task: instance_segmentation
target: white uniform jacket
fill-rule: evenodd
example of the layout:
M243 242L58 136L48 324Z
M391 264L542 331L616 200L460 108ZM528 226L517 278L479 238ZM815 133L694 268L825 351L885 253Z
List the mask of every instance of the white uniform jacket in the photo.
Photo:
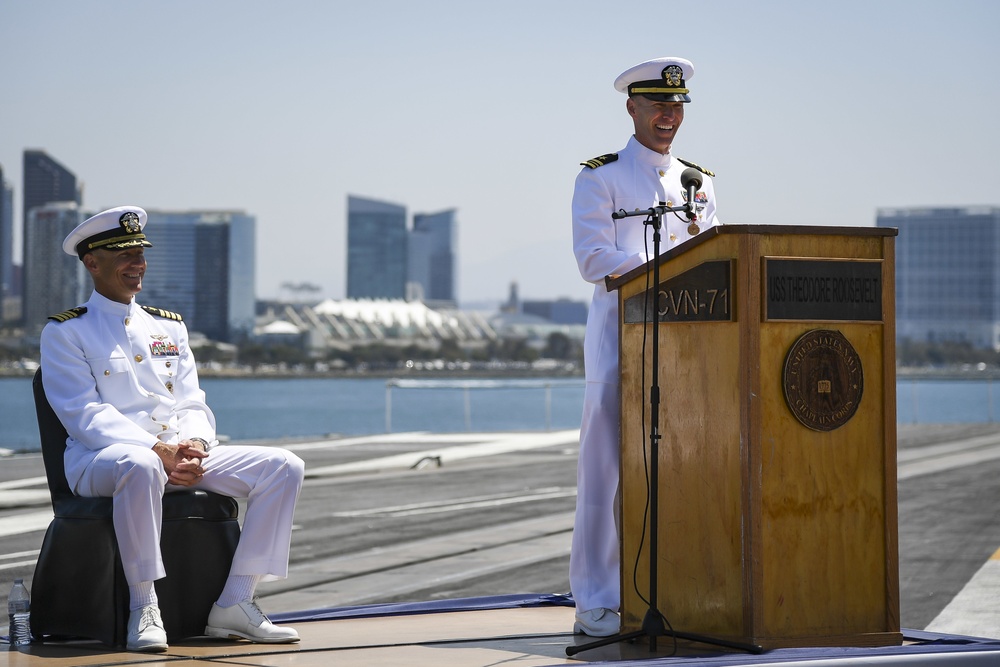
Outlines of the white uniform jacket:
M94 292L84 307L86 311L63 320L49 322L41 333L41 365L46 396L69 435L65 457L66 478L74 490L82 472L91 457L89 451L121 443L150 448L158 441L174 444L183 439L199 436L213 445L216 439L215 418L199 385L196 367L188 347L188 332L183 322L163 310L153 316L134 301L128 304L112 301Z
M595 285L585 336L585 369L587 382L618 383L618 342L617 338L618 294L606 289L604 280L607 275L620 275L645 263L653 253L652 228L644 224L643 215L612 220L612 213L623 209L627 211L644 210L664 203L675 206L683 205L687 198L680 185L680 174L689 167L669 154L663 155L641 145L633 136L615 160L594 168L585 167L577 177L572 205L574 251L582 277ZM661 229L661 253L692 237L688 230L689 223L683 212L665 215ZM717 223L714 185L706 174L696 198L700 232Z

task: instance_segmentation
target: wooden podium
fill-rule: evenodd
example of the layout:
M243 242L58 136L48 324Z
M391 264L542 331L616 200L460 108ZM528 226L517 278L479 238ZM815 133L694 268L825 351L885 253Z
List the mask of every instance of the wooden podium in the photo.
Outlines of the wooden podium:
M607 280L608 288L619 290L621 385L621 477L622 633L639 630L648 608L650 528L647 509L649 466L659 465L657 606L674 630L771 648L799 646L868 646L900 644L897 527L894 291L894 229L751 225L715 227L661 255L659 299L653 299L649 266ZM651 322L659 320L659 461L650 461Z

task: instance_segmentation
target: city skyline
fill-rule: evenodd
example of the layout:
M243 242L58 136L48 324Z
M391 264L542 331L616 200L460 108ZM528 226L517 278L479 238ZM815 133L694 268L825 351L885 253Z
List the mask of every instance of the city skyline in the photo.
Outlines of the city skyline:
M0 62L6 63L0 94L0 166L14 193L18 229L22 223L21 154L27 149L40 148L73 171L83 184L83 208L93 211L127 203L164 210L246 210L258 219L257 297L275 298L287 282L321 285L317 298L346 296L346 194L404 202L415 211L457 210L462 223L457 281L459 302L502 301L512 281L526 298L587 298L592 290L579 276L571 251L569 202L580 161L622 148L632 128L613 78L636 62L662 55L680 55L693 60L692 99L674 151L715 171L722 222L874 226L878 208L997 205L999 134L990 130L1000 94L990 83L1000 47L991 32L1000 21L1000 4L960 0L946 10L923 0L821 4L775 1L752 3L591 2L509 3L470 10L463 2L371 2L360 8L308 1L287 7L256 1L151 5L112 0L62 4L13 0L0 4ZM647 35L648 20L663 16L662 37ZM305 242L288 243L289 229Z

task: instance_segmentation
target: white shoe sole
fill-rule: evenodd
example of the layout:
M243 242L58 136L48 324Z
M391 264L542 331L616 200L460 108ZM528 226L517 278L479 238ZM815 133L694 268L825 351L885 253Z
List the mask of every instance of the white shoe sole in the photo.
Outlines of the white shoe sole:
M579 622L574 622L574 634L582 634L593 637L606 637L614 635L620 631L618 627L611 629L599 629L588 628Z
M164 643L165 644L148 644L140 646L126 645L126 651L148 653L155 652L163 652L168 650L168 645Z
M289 637L265 638L253 636L249 634L226 628L219 628L207 626L205 632L207 636L218 638L237 639L241 638L256 643L268 643L272 644L291 643L295 643L300 641L300 637Z

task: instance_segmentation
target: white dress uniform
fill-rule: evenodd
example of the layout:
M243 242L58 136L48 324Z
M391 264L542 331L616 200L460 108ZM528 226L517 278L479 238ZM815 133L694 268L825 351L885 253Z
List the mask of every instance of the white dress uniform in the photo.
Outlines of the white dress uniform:
M188 343L188 330L179 317L167 312L109 300L95 291L85 305L52 318L41 333L41 363L47 399L69 434L65 456L66 477L75 494L114 497L114 524L128 584L159 579L166 575L159 551L163 492L171 490L160 457L151 449L158 441L173 445L184 439L199 438L217 444L214 416L206 403ZM194 487L248 500L242 533L230 573L236 575L262 575L262 580L286 577L292 520L305 469L300 458L281 448L227 445L214 447L202 462L204 475Z
M690 164L646 148L632 137L623 151L590 161L577 177L572 205L574 251L582 277L595 285L588 317L584 346L586 382L578 471L578 493L570 562L570 584L578 611L602 608L617 610L620 604L620 564L616 498L619 482L619 379L618 356L618 294L605 289L605 276L618 275L645 264L653 252L652 230L640 216L612 220L612 212L644 210L664 203L678 207L686 202L686 193L681 189L680 175ZM713 180L706 175L696 198L699 232L718 224ZM692 237L687 218L681 213L665 215L661 229L661 253Z

